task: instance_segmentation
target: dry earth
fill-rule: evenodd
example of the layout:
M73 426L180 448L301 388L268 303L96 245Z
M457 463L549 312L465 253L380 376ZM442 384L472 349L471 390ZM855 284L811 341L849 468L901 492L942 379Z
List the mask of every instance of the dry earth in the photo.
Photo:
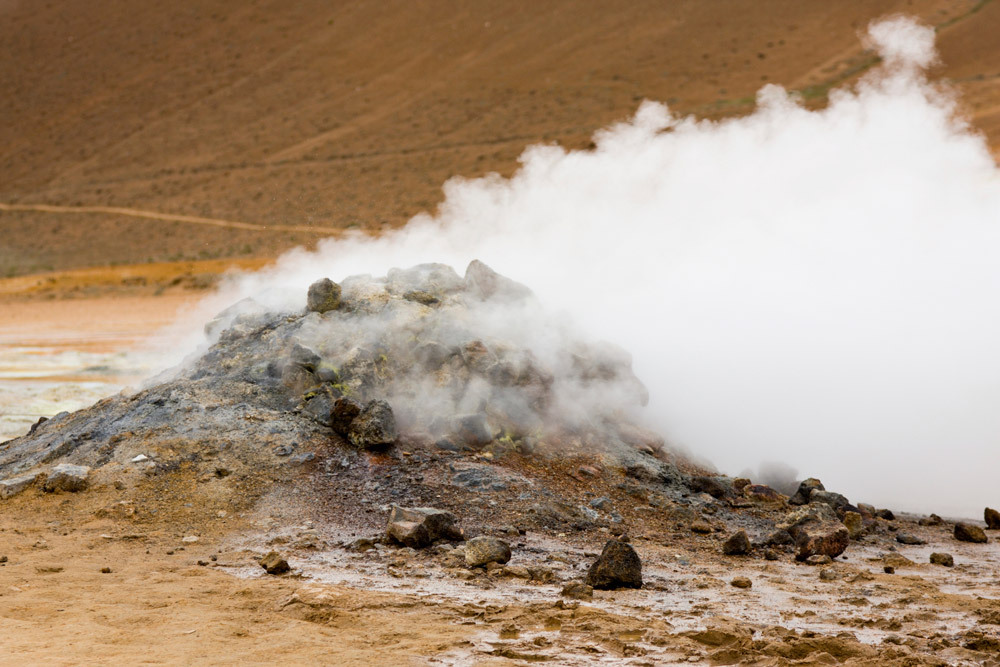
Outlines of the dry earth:
M631 115L642 98L666 101L679 112L715 117L747 113L761 84L771 81L801 92L809 104L822 105L829 87L854 79L874 62L857 38L870 19L904 11L936 26L943 63L932 75L955 85L969 119L1000 147L1000 3L989 0L846 0L835 3L791 0L486 2L370 3L189 1L161 5L112 2L0 0L0 203L22 206L117 207L127 210L0 210L0 277L109 264L268 256L342 229L395 227L441 201L441 184L450 177L512 172L525 145L543 141L584 148L594 130ZM156 219L166 214L200 220Z

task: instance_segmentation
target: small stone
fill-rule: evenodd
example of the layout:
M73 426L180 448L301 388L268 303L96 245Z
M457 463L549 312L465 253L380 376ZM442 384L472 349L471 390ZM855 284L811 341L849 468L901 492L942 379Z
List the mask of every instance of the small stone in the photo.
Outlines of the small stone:
M709 534L713 532L712 526L706 522L702 521L696 521L691 523L689 527L692 532L700 534Z
M593 596L593 587L577 580L566 584L562 589L560 595L572 599L591 599Z
M412 548L420 548L429 546L435 541L441 539L460 542L465 537L457 524L458 518L450 512L433 508L408 508L392 506L385 533L394 540Z
M752 586L752 582L749 578L745 577L737 577L731 580L730 584L734 587L742 589L750 589Z
M887 565L883 568L884 573L889 574L893 574L895 573L895 569L893 566Z
M813 489L825 490L825 488L820 480L815 478L809 478L801 482L795 494L787 501L792 505L804 505L808 503Z
M930 555L929 560L930 563L947 567L954 567L954 559L951 554L942 552L935 552Z
M927 517L919 518L918 524L921 526L937 526L942 524L943 522L942 518L936 514L932 514Z
M20 493L29 487L35 480L35 475L26 475L18 477L0 480L0 499L5 499L11 497Z
M358 538L349 544L347 548L352 551L363 552L375 549L375 541L369 538Z
M133 463L138 463L143 462L149 460L149 459L150 458L143 454L139 454L131 459L130 461Z
M771 561L775 561L779 560L780 556L776 550L770 549L766 549L764 552L764 556L765 560Z
M808 557L804 560L805 563L812 566L828 564L832 562L832 558L830 556L823 554L815 554Z
M958 522L954 528L954 537L960 541L976 543L987 543L988 541L984 531L981 527L968 523Z
M877 509L875 513L874 513L876 517L881 518L887 521L894 521L895 517L894 513L888 509Z
M601 554L588 571L586 583L596 589L607 590L619 588L641 588L642 584L641 567L641 560L631 545L623 541L612 539L607 542Z
M108 574L112 572L112 568L106 566L101 568L100 572L104 574Z
M341 294L341 287L328 278L324 278L315 282L309 286L307 294L307 310L313 312L324 313L338 308L340 304Z
M1000 529L1000 512L987 506L984 511L984 520L986 524L986 528L992 530L996 530Z
M911 545L922 545L926 544L926 541L912 534L904 532L898 532L895 537L896 541L902 544Z
M819 576L820 580L827 581L832 581L837 580L839 576L836 571L830 568L826 568L820 571Z
M508 543L497 538L486 536L479 536L467 541L465 547L465 562L470 567L481 567L491 563L507 563L511 557L511 550Z
M271 551L260 560L260 564L268 574L277 575L285 573L289 571L290 567L287 561L281 555L274 551Z
M191 535L183 537L181 541L186 544L195 543L201 539L197 536Z
M722 553L726 555L747 555L751 550L751 544L745 530L739 530L726 539L722 546Z
M847 527L850 539L856 540L862 536L864 532L864 525L863 518L860 513L852 511L846 511L842 519L842 523Z
M44 490L50 492L58 491L77 492L87 489L90 467L64 463L54 467L43 485Z
M356 400L346 397L339 397L334 400L331 411L330 420L331 426L336 433L346 437L350 430L351 424L360 413L363 406Z

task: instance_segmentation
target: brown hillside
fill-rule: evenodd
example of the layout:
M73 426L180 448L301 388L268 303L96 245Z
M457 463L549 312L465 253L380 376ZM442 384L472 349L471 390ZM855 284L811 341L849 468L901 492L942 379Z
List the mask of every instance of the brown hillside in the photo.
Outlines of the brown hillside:
M581 2L353 2L349 3L207 0L158 3L0 0L0 203L118 207L210 219L199 222L143 218L114 212L0 210L0 276L113 263L266 256L344 228L379 229L400 224L439 202L441 183L455 174L510 173L525 145L543 140L582 147L596 128L630 115L643 97L668 101L676 110L711 117L747 112L755 91L766 81L804 91L811 104L822 104L827 88L855 75L871 60L860 48L857 35L872 18L904 11L938 26L944 64L935 75L954 80L975 123L1000 147L1000 3L974 0L852 0L833 3L772 0ZM211 220L249 224L218 227Z

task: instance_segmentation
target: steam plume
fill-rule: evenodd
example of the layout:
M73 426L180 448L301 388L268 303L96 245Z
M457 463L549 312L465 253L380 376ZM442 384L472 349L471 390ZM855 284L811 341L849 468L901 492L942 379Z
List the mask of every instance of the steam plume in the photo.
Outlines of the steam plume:
M277 287L293 287L291 301L272 289L276 305L302 307L307 284L324 275L338 280L355 273L382 274L391 267L443 261L460 269L475 257L532 288L545 305L565 312L590 335L614 342L633 353L635 372L650 390L646 419L668 438L733 474L766 461L781 461L858 501L938 513L979 514L984 503L1000 503L995 481L1000 454L1000 177L984 141L956 117L952 97L927 81L922 70L936 60L932 30L900 17L873 24L866 37L883 61L852 90L834 90L826 110L806 111L782 88L770 84L758 92L758 109L747 117L716 122L675 117L664 105L645 101L631 120L599 132L592 151L569 151L550 145L528 147L513 178L454 179L445 184L446 199L435 215L416 216L405 228L377 239L358 237L322 243L316 252L293 251L270 270L232 282L220 299L227 301Z

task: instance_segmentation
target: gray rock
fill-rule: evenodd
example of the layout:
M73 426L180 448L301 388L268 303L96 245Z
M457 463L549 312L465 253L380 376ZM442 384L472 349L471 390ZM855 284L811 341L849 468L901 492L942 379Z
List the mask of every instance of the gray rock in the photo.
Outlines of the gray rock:
M465 545L465 562L470 567L481 567L491 563L505 564L511 559L511 549L507 542L493 537L485 536L480 536L468 540Z
M49 474L43 486L44 490L48 492L60 491L75 492L81 491L87 488L90 467L64 463L55 466Z
M910 533L902 532L897 532L895 539L898 543L909 545L922 545L926 544L926 541Z
M841 494L820 489L814 489L810 492L809 499L809 503L820 503L825 504L835 509L843 508L850 505L849 500Z
M929 560L930 563L940 565L946 567L954 567L954 559L951 554L942 552L935 552L930 555Z
M457 524L457 517L451 512L433 508L407 508L392 506L385 533L392 539L409 547L420 548L429 546L438 539L454 541L463 540L464 536Z
M324 313L339 308L341 297L341 286L327 278L324 278L315 282L308 288L307 297L307 310L313 312Z
M481 447L491 442L494 438L494 431L485 414L479 413L456 416L452 422L452 432L455 439L463 444L475 447Z
M751 550L751 544L746 532L743 530L739 530L731 535L722 545L722 552L726 555L747 555Z
M35 479L35 475L26 475L7 479L0 480L0 499L5 499L11 497L20 493L29 487Z
M365 449L382 447L394 444L398 436L395 418L392 409L386 401L377 399L369 402L351 423L348 433L348 439L354 446Z
M277 575L285 573L289 571L290 567L286 559L276 552L272 550L260 560L260 565L268 574Z
M501 275L492 270L489 266L478 260L473 260L467 267L464 280L466 290L475 295L485 300L517 301L533 296L531 290L525 286Z
M894 513L888 509L883 508L881 509L877 509L874 514L876 517L881 518L887 521L894 521L895 517Z
M954 537L960 541L975 543L987 543L988 539L984 531L981 527L972 524L959 522L954 526Z
M641 560L631 545L625 542L612 539L607 542L601 554L588 571L586 583L595 589L608 590L619 588L641 588L642 584L641 565Z
M811 492L815 489L822 490L826 489L820 480L815 478L808 478L800 483L797 490L788 501L791 505L806 505L809 501Z

